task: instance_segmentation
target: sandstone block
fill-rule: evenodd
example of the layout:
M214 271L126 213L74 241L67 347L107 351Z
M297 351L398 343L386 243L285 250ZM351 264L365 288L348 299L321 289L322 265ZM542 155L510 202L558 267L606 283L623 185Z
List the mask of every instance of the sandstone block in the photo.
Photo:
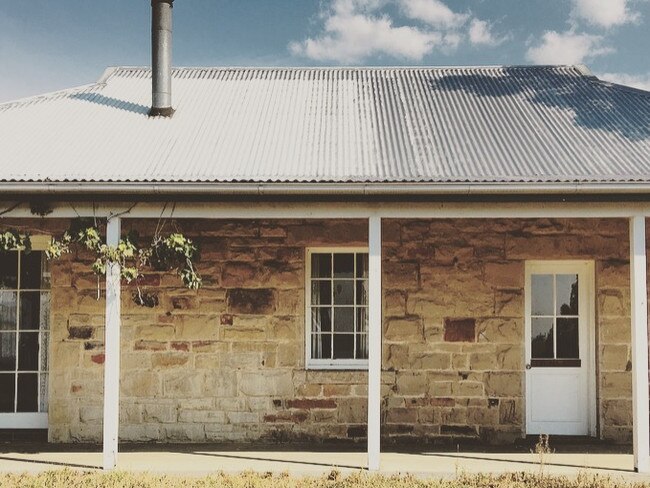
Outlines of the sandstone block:
M401 290L414 291L419 288L419 264L415 263L401 262L385 262L383 265L383 275L384 277L383 284L386 289L396 289Z
M236 288L228 290L226 297L228 312L236 314L270 314L274 312L276 307L276 294L274 290L269 288L252 289Z
M626 371L628 363L631 359L628 346L626 345L604 345L600 347L600 366L603 371Z
M410 408L394 408L388 410L386 417L386 422L388 423L409 424L413 424L417 422L417 410Z
M602 375L602 386L601 395L605 398L629 398L631 395L632 389L632 380L631 373L625 372L604 372Z
M80 366L81 348L79 343L71 342L57 342L51 344L51 350L52 364L51 366L52 370L63 370Z
M175 340L196 341L206 341L219 339L219 326L220 319L219 315L208 314L206 315L194 315L186 317L182 321L177 327L177 333L174 338Z
M492 286L496 287L511 288L523 288L525 275L524 268L524 261L509 261L511 262L497 263L486 263L484 266L485 281Z
M521 373L515 372L504 372L493 371L485 373L485 388L487 396L496 397L517 397L522 395L522 378Z
M451 364L451 354L447 353L442 353L433 352L429 353L420 353L411 355L409 362L413 369L438 370L445 370L450 368Z
M228 419L225 412L213 410L196 410L180 409L178 413L178 422L185 423L201 423L205 424L212 423L226 423Z
M226 263L223 267L221 281L222 286L229 288L246 286L250 286L254 284L258 271L257 265L252 263L232 261Z
M146 403L142 405L142 418L145 423L171 423L177 421L177 410L176 406L172 404L154 403Z
M206 439L205 428L203 424L186 424L177 423L175 424L166 424L162 429L164 432L164 438L173 442L201 442Z
M397 388L397 393L401 395L412 395L416 396L425 395L429 389L429 376L425 373L406 372L397 374L397 380L396 384Z
M630 309L629 290L613 288L614 289L600 289L598 293L598 309L601 316L617 316L617 317L629 315Z
M632 408L632 404L631 400L624 400L606 400L602 402L602 420L604 425L611 426L633 426Z
M257 372L242 372L239 389L242 394L250 396L289 396L293 395L293 386L291 372L287 370L269 370L267 371L261 370Z
M177 370L170 370L165 372L162 377L163 393L164 397L171 398L194 398L203 396L205 391L205 378L204 373L197 371L179 369Z
M168 352L170 353L155 353L151 356L153 369L168 368L175 368L181 367L188 364L189 360L188 354Z
M160 381L158 376L156 373L145 371L133 371L123 377L121 383L121 394L127 397L153 397L160 394Z
M603 343L608 343L629 344L631 341L631 322L629 317L625 316L621 317L614 317L600 318L599 323L599 330L601 339Z
M410 318L406 319L391 319L387 320L386 330L383 338L388 341L403 342L417 341L423 339L423 326L421 320L414 318Z
M472 318L445 318L444 323L444 340L447 342L476 342L476 321Z

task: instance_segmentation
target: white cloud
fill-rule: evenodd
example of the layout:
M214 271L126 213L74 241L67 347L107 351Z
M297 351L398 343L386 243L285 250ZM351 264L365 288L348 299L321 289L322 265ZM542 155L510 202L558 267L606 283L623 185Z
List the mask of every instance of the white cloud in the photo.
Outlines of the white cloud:
M322 24L322 32L314 37L310 37L300 42L289 43L289 50L294 55L303 56L320 61L331 61L343 63L356 63L373 56L385 55L396 58L418 62L435 50L448 53L454 51L466 39L475 44L496 46L503 41L494 36L488 23L474 18L470 24L471 15L452 11L442 0L330 0L329 8L321 13ZM396 7L406 18L406 25L398 25L384 7Z
M571 31L560 33L553 31L546 31L543 36L541 44L529 48L526 54L527 59L537 64L578 64L582 63L587 59L613 52L613 48L603 46L603 37L598 35L578 34Z
M432 32L426 32L415 27L403 26L395 27L388 16L374 16L359 14L351 14L347 13L337 13L327 18L324 27L325 33L317 38L309 38L302 42L289 44L292 54L305 56L320 61L334 61L348 63L358 62L367 57L379 54L385 54L395 57L416 61L420 60L438 44L442 44L443 40L439 34Z
M469 18L469 14L461 14L453 12L446 4L439 0L397 0L406 15L412 19L420 20L432 26L442 28L451 29L461 27Z
M573 17L584 20L593 25L607 28L637 21L639 18L639 13L630 11L629 6L630 0L573 0L573 8L572 13Z
M498 37L493 34L492 27L488 22L477 19L473 19L470 24L468 33L470 42L475 45L497 46L504 42L509 38L506 36Z
M648 91L650 91L650 72L644 75L633 75L622 73L606 73L598 75L599 78L608 81L619 84L633 87Z

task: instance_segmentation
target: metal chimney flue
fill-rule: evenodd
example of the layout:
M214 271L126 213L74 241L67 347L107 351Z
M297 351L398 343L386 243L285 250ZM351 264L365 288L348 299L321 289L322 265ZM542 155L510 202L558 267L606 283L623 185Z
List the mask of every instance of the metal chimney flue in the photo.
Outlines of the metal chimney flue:
M172 18L173 0L151 0L152 10L152 105L149 115L169 117L174 113L172 106L172 82L171 78L172 64Z

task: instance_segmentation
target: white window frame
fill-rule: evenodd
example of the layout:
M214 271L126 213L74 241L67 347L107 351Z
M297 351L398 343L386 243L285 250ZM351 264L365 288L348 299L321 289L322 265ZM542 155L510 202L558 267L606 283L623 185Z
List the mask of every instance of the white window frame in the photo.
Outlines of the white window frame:
M368 370L368 359L311 359L311 329L312 325L311 308L311 270L312 254L331 253L343 254L348 253L364 253L369 254L369 247L306 247L305 270L305 334L304 338L305 348L305 361L306 369L311 370Z
M48 412L4 412L0 414L0 429L47 429L49 426L49 416ZM33 251L44 252L48 247L50 240L49 236L38 235L36 236L31 236L30 239ZM49 339L46 345L48 357L50 353L51 333L51 309L50 312L50 324L48 324ZM50 391L51 376L48 368L48 382L47 395ZM39 374L41 373L40 368L41 357L39 353ZM17 272L20 277L20 263ZM51 281L50 283L50 302L51 300ZM40 389L38 403L40 404Z

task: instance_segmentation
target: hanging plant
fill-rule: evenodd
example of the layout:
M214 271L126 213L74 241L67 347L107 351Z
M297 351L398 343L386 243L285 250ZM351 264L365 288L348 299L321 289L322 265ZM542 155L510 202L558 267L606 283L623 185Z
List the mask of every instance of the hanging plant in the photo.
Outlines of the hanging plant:
M3 253L13 251L20 251L28 253L31 251L31 240L29 235L22 235L16 230L11 229L0 233L0 253Z
M194 265L194 261L198 259L198 248L194 245L192 241L179 232L175 232L166 237L159 236L155 237L150 249L151 251L149 258L151 265L154 269L161 271L167 271L176 270L184 285L190 289L198 289L202 286L202 281Z
M68 230L59 238L53 237L45 252L48 259L57 259L69 252L76 246L91 252L96 257L91 267L97 277L105 275L108 263L116 263L120 265L121 279L127 283L135 282L138 287L133 296L134 303L144 306L155 306L158 302L155 296L141 292L138 282L147 268L159 271L175 271L186 288L197 290L202 286L202 280L194 265L199 256L198 247L188 238L178 231L163 237L157 230L154 238L148 246L140 246L138 232L132 231L121 239L115 247L105 244L99 228L92 219L76 219Z

